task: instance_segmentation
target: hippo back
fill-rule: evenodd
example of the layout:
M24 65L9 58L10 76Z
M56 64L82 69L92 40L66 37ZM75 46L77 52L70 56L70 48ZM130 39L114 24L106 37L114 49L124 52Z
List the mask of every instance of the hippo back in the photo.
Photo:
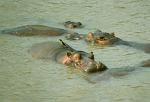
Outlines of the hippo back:
M62 29L53 27L50 27L42 25L24 25L26 26L22 26L10 29L2 30L2 33L7 34L15 35L20 36L33 36L37 35L42 36L57 36L61 35L68 32L67 31L67 30Z
M67 44L61 40L60 39L61 43L55 42L46 42L40 43L33 45L29 51L29 52L34 58L41 59L49 59L57 62L63 64L71 66L79 69L89 73L97 72L106 70L107 68L103 63L95 61L94 59L94 55L93 52L89 53L87 53L83 51L79 51L74 49Z
M29 53L33 56L32 57L39 59L55 59L57 54L59 54L61 52L66 51L66 49L64 49L62 45L60 43L56 42L49 42L51 41L48 42L38 43L32 46L30 50L29 49Z

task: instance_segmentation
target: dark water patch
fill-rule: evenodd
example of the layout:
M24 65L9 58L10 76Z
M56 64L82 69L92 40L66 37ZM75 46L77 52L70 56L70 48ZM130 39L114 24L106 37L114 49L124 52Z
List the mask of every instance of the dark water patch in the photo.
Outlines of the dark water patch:
M139 86L131 86L131 88L138 89L139 88L143 88L145 86L141 85L137 85Z
M114 6L114 8L122 10L120 9L126 9L126 7L122 6Z

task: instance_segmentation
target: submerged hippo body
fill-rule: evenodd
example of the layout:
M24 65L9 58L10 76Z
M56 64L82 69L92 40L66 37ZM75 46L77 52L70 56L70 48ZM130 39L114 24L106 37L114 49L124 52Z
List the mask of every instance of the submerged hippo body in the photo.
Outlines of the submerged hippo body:
M68 65L66 66L71 66L75 68L77 68L89 73L103 71L107 69L107 68L104 64L100 62L96 62L94 59L94 57L93 53L87 53L83 51L78 51L72 48L67 44L65 43L61 40L61 43L55 42L45 42L33 45L31 49L29 51L33 57L40 59L50 59L55 61L61 64Z
M37 36L35 35L44 36L59 36L63 34L68 32L68 31L63 29L52 27L50 27L42 25L24 25L26 26L22 26L10 29L3 30L2 33L7 34L9 34L19 36Z

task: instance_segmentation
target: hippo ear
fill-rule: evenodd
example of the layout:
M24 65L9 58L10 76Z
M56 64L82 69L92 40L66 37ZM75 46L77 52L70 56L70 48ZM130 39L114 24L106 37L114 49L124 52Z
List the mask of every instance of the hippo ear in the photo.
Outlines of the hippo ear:
M110 34L113 36L115 36L115 33L113 32Z
M72 54L71 52L67 52L66 54L69 58L70 56L71 58Z
M77 22L81 27L82 23L80 22Z
M93 41L94 37L94 34L91 32L89 32L86 36L86 40L89 41Z
M94 60L94 56L93 52L90 52L89 54L89 58L93 60Z

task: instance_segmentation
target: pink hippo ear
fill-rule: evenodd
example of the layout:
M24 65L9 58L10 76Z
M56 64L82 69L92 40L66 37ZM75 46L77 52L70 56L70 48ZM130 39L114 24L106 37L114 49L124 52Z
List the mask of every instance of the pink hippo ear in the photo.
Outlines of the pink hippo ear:
M62 64L68 65L71 64L72 60L71 56L73 55L69 52L68 51L64 57L63 55L63 60L60 59Z
M91 32L89 32L86 36L86 40L89 41L93 41L94 39L94 34Z

